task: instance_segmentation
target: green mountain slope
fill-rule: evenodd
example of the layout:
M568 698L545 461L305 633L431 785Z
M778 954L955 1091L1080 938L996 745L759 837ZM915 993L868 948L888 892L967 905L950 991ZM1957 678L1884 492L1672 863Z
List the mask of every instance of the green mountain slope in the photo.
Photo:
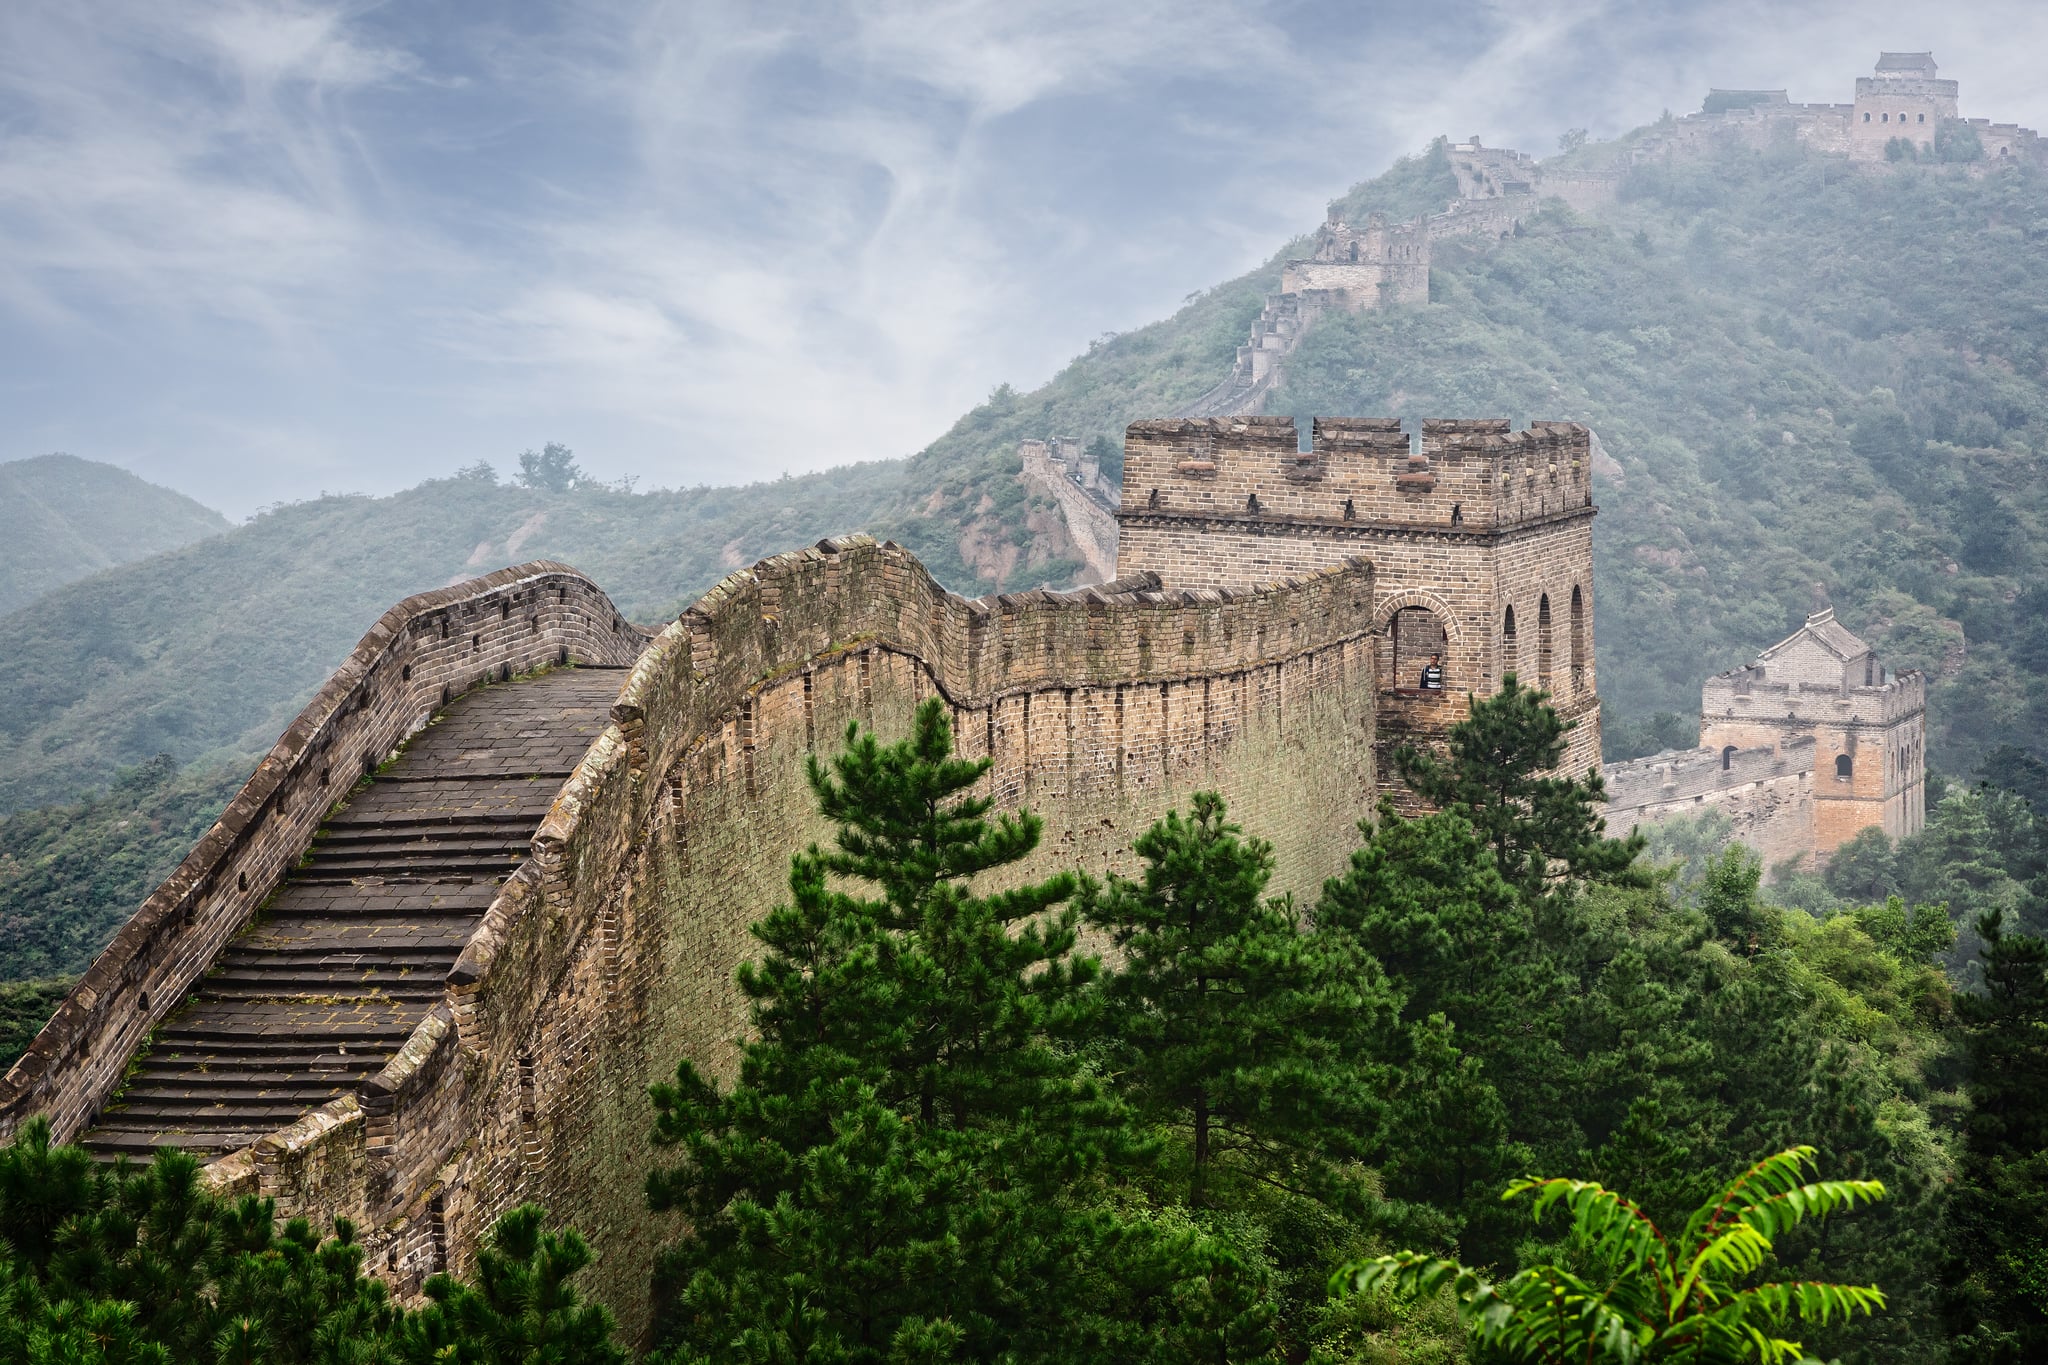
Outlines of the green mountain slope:
M57 588L109 568L139 560L228 529L227 518L183 495L148 482L114 466L59 453L0 464L0 614L8 613Z
M1824 596L1898 666L1925 666L1935 678L1933 762L1964 774L1993 738L2048 731L2048 595L2038 591L2041 453L2048 444L2048 188L2037 173L1924 166L1862 167L1789 149L1637 170L1596 221L1551 208L1508 242L1439 244L1431 304L1322 320L1290 360L1269 411L1577 418L1602 433L1596 610L1602 686L1618 753L1683 739L1701 678L1775 639ZM838 530L867 529L909 544L952 586L971 593L1071 578L1056 515L1017 483L1017 441L1056 433L1088 439L1183 406L1222 377L1295 242L1256 271L1202 294L1170 318L1097 343L1036 392L1000 389L916 457L747 488L633 495L594 489L549 495L470 478L439 480L389 499L328 499L283 509L224 536L67 589L10 622L0 662L0 810L84 796L160 751L184 763L243 761L263 748L376 614L399 596L519 559L552 555L591 571L637 620L660 620L733 566ZM1450 193L1440 151L1404 161L1339 202L1352 221L1377 208L1407 217Z
M2048 186L2037 173L1909 166L1860 170L1791 150L1634 172L1619 202L1592 224L1555 208L1509 243L1439 247L1429 308L1326 319L1292 357L1271 411L1557 416L1590 422L1613 460L1597 476L1596 603L1601 692L1618 718L1696 710L1701 677L1741 663L1827 600L1895 666L1929 671L1933 763L1964 774L1991 743L2048 730L2048 594L2038 592L2048 501L2042 482L2048 417Z
M505 486L478 476L436 480L390 498L330 497L268 513L233 531L57 591L0 626L0 810L71 800L102 788L119 770L167 753L179 764L246 764L262 753L383 609L405 596L524 560L547 557L578 564L606 586L629 616L650 622L670 615L732 566L872 519L875 506L896 494L902 467L861 468L744 489L637 495L592 488L557 495Z

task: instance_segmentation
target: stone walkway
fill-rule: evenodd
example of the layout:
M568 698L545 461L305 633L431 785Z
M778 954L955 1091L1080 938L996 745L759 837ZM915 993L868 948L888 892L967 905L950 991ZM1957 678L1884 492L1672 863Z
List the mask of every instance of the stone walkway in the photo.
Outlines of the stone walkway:
M238 1149L349 1090L382 1068L443 993L446 973L504 879L526 858L530 839L564 781L604 726L624 676L620 669L576 668L491 687L460 697L383 773L324 826L308 855L249 931L233 941L136 1062L127 1083L80 1142L101 1157L146 1157L159 1146L180 1147L208 1159Z

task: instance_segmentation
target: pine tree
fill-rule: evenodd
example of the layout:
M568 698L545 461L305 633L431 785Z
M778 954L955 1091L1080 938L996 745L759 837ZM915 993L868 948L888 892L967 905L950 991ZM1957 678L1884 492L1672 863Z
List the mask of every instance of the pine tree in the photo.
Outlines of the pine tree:
M1110 933L1125 963L1108 981L1104 1035L1114 1046L1124 1087L1145 1115L1187 1132L1190 1144L1189 1204L1202 1206L1213 1166L1331 1197L1359 1196L1335 1177L1336 1162L1371 1150L1378 1133L1387 1068L1371 1059L1392 1029L1397 1002L1376 965L1340 936L1302 933L1290 901L1264 897L1274 867L1271 847L1227 822L1222 797L1196 793L1188 818L1171 811L1135 843L1146 865L1141 882L1112 878L1107 890L1084 898L1084 916Z
M2000 913L1992 912L1978 921L1984 992L1955 998L1968 1043L1970 1109L1962 1176L1950 1206L1952 1283L1949 1311L1963 1349L1988 1362L2032 1361L2048 1355L2048 940L2005 933Z
M1012 866L1036 848L1042 826L1031 814L988 818L992 802L969 793L989 763L954 758L946 706L935 699L919 706L910 737L889 746L850 725L843 754L808 771L821 811L839 826L831 850L813 846L793 858L789 900L754 928L767 954L740 974L758 1037L744 1048L737 1084L722 1092L681 1061L674 1084L654 1087L655 1141L681 1159L649 1177L650 1207L685 1214L689 1227L659 1260L655 1305L665 1361L1138 1359L1168 1333L1132 1338L1132 1322L1199 1323L1174 1305L1203 1284L1222 1294L1206 1332L1227 1334L1251 1310L1221 1249L1200 1238L1185 1244L1094 1205L1084 1196L1103 1173L1134 1168L1148 1152L1127 1112L1054 1037L1078 1029L1097 964L1074 956L1079 879L1068 873L985 894L971 880Z
M1556 771L1566 751L1566 736L1577 723L1564 721L1547 703L1548 693L1523 687L1511 672L1496 695L1472 701L1468 718L1451 728L1446 759L1405 745L1393 756L1399 773L1418 797L1438 808L1464 815L1489 845L1502 876L1526 893L1539 894L1562 878L1640 885L1648 880L1635 862L1646 841L1640 834L1611 840L1594 806L1604 799L1604 783L1596 766L1579 779Z
M207 1190L192 1156L165 1149L147 1167L99 1166L79 1147L52 1143L48 1121L37 1117L0 1150L0 1360L52 1365L355 1365L500 1365L544 1359L554 1365L619 1365L625 1358L610 1341L611 1319L602 1309L580 1304L567 1281L589 1258L579 1236L540 1232L545 1216L539 1209L518 1209L493 1229L482 1254L481 1290L438 1276L427 1288L438 1303L410 1316L392 1303L382 1283L362 1274L363 1253L349 1220L337 1219L333 1236L322 1240L304 1218L276 1227L273 1201L253 1196L224 1201Z
M592 1261L589 1247L575 1230L550 1231L545 1209L528 1203L498 1218L479 1250L475 1285L442 1274L431 1277L424 1286L429 1305L406 1318L395 1334L393 1356L404 1365L519 1365L542 1361L572 1365L625 1365L628 1356L612 1342L613 1321L604 1307L583 1303L569 1281Z

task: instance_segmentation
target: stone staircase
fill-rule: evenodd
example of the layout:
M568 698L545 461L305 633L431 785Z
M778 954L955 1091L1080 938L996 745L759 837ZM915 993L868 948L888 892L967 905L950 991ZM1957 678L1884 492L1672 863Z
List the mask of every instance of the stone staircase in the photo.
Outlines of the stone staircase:
M568 775L604 726L624 675L617 669L575 668L485 688L458 699L364 790L325 824L305 858L248 931L231 943L131 1067L128 1080L79 1141L102 1159L145 1158L159 1146L179 1147L208 1159L238 1149L359 1085L385 1065L443 994L445 978L478 918L527 855L531 837Z
M1259 319L1253 324L1250 340L1239 348L1231 374L1180 412L1179 417L1200 418L1249 415L1255 413L1267 392L1277 385L1281 372L1280 362L1290 354L1326 305L1320 291L1309 293L1276 293L1268 295Z

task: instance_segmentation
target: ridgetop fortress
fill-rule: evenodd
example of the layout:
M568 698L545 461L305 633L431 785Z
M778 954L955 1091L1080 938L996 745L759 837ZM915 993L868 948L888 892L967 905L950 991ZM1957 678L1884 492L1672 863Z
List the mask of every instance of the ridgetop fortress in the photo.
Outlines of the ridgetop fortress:
M1393 418L1317 418L1306 450L1289 416L1139 421L1127 431L1122 505L1118 514L1120 572L1155 572L1169 588L1241 587L1334 566L1356 555L1372 561L1377 581L1374 623L1379 682L1378 767L1385 785L1392 746L1438 740L1467 712L1467 695L1491 696L1507 672L1551 693L1558 712L1573 722L1564 770L1580 774L1600 762L1600 723L1593 665L1590 432L1578 424L1542 421L1515 432L1506 420L1424 420L1416 440ZM1443 687L1425 690L1419 680L1432 655L1441 658Z
M1710 89L1701 110L1654 132L1635 147L1635 157L1692 149L1729 135L1763 145L1781 136L1864 163L1898 158L1923 159L1940 155L1949 138L1975 142L1976 155L1963 157L1994 166L2019 160L2048 165L2048 149L2034 130L1981 118L1959 116L1959 81L1940 78L1932 52L1882 52L1871 75L1855 79L1852 104L1791 103L1785 89Z

